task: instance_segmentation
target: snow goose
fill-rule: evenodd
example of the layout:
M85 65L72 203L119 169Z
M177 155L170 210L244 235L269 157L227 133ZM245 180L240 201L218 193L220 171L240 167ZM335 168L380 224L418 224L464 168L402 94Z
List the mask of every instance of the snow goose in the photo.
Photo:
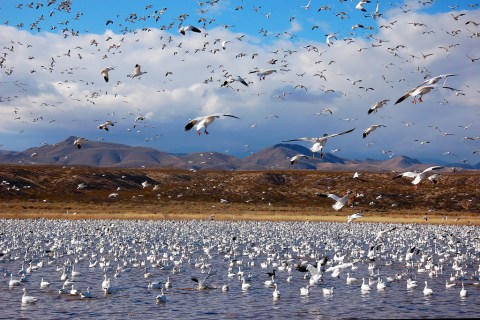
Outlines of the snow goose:
M86 292L83 292L79 290L80 292L80 297L84 299L89 299L93 298L93 294L90 291L90 287L87 287L87 288Z
M98 126L97 128L101 130L104 129L105 131L109 131L109 126L114 126L114 123L112 121L108 120L106 122Z
M284 142L303 141L307 141L312 143L313 144L311 148L310 149L313 153L313 158L315 152L320 152L321 154L321 158L323 158L323 153L322 151L329 137L330 138L331 138L349 133L355 130L355 128L340 133L334 134L325 134L321 137L305 137L282 141Z
M410 97L413 97L412 103L416 103L417 101L416 97L419 96L418 101L418 102L422 102L422 96L428 93L436 87L435 85L423 85L418 87L413 88L406 93L395 102L395 104L397 104L401 102Z
M194 119L193 119L185 125L184 130L184 131L188 131L190 130L195 126L197 132L197 136L201 134L201 129L204 128L204 132L205 134L209 134L208 130L207 132L207 127L213 123L216 118L225 117L229 117L239 119L239 117L233 115L221 113L216 113L218 114L214 114L206 116L201 116Z
M364 278L362 278L361 292L367 292L371 291L371 288L369 284L367 283L366 283Z
M21 285L21 281L16 279L13 279L13 274L10 274L9 287L19 286Z
M337 211L341 210L352 196L352 192L349 190L345 196L341 197L338 196L334 194L328 193L330 194L317 193L316 192L317 196L323 197L327 197L332 199L336 201L335 204L332 205L332 208Z
M225 80L223 84L220 86L227 86L231 83L235 82L235 81L239 82L248 87L249 86L245 79L244 79L240 76L238 76L235 78L231 76L226 80Z
M245 277L242 277L242 285L241 287L243 291L249 290L251 288L251 284L246 281Z
M462 281L462 289L460 291L460 297L466 297L467 295L467 291L464 287L464 283Z
M333 39L337 40L336 35L335 33L330 33L332 34L328 34L324 35L328 38L326 38L326 42L329 47L334 44L333 43L331 40L332 39Z
M363 138L365 138L371 133L377 129L381 127L387 127L384 125L379 124L375 124L373 125L372 125L366 129L364 130L363 134Z
M412 289L416 287L417 287L418 283L417 285L417 281L413 280L410 278L408 278L407 281L407 289Z
M273 292L273 298L275 299L279 299L281 295L279 289L278 291L278 287L276 283L273 285L275 286L275 290Z
M156 303L165 303L167 301L167 297L163 291L163 288L161 288L161 292L158 296L157 294L156 301Z
M417 175L416 176L412 182L413 185L417 185L424 180L429 173L430 171L435 170L441 169L444 167L442 166L434 166L427 168Z
M428 288L428 285L426 280L425 282L425 286L423 290L424 297L425 296L429 296L433 294L433 290L430 288Z
M353 222L355 220L363 217L363 213L364 212L360 211L356 213L348 216L347 223Z
M115 70L114 69L114 67L108 67L106 68L105 68L101 70L101 74L106 82L110 81L109 80L109 71Z
M147 73L148 72L141 71L141 66L138 64L136 64L134 68L134 70L132 74L128 75L127 76L133 79L133 78L138 77L140 77L142 75Z
M306 155L302 154L298 154L290 158L290 165L293 165L294 163L302 158L308 159L308 157Z
M188 26L184 26L179 29L179 33L183 35L184 35L189 31L197 33L201 33L201 30L198 28L192 25L186 25Z
M82 147L82 143L83 143L87 140L84 138L80 138L82 137L75 139L73 144L79 149Z
M322 289L323 293L323 295L333 295L333 291L334 287L330 287L332 288L324 288Z
M350 276L350 273L347 273L346 283L349 284L353 283L353 282L357 281L357 278L353 277Z
M49 286L51 284L47 281L44 281L44 278L42 278L40 284L40 288L45 288Z
M23 288L22 304L33 304L37 302L37 298L32 296L28 296L26 292L26 288Z
M304 296L308 296L309 294L309 287L307 284L305 287L301 287L300 290L300 295Z
M258 78L259 76L260 81L265 79L266 76L276 72L278 72L274 69L269 69L267 70L263 70L257 73Z

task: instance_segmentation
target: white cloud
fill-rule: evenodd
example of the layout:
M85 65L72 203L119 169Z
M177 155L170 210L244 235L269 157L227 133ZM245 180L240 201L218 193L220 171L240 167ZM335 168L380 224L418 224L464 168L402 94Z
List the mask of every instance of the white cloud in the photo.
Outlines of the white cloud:
M46 141L52 143L71 135L116 142L133 141L169 152L183 152L230 149L230 153L242 154L246 143L254 152L287 139L338 132L355 127L354 133L330 142L325 149L342 148L341 156L378 158L383 156L378 147L388 148L402 154L423 158L443 158L442 153L450 150L458 155L458 161L465 158L474 163L479 162L471 152L478 149L478 141L465 141L464 136L479 136L477 105L479 96L478 62L472 63L465 55L477 57L478 38L466 29L465 20L455 21L449 13L433 13L387 11L381 19L367 21L371 25L388 26L369 38L353 35L350 43L339 37L331 47L327 47L323 35L308 39L271 36L266 44L261 35L242 35L238 28L213 27L199 34L180 35L156 29L120 34L107 31L102 34L81 34L75 37L48 33L33 34L1 25L0 39L6 48L13 46L13 52L5 49L0 88L1 142L4 148L19 150ZM407 101L394 106L395 100L428 77L452 72L459 76L449 78L447 85L459 91L440 88L424 96L424 102L414 105ZM236 114L241 120L222 119L214 124L208 137L182 132L189 118L217 112ZM251 83L247 87L235 81L228 87L220 87L228 75L241 76ZM361 138L361 132L374 122L387 125L365 139ZM98 121L117 120L117 125L108 133L96 129ZM391 100L375 114L367 115L367 111L373 103L383 99ZM261 82L254 71L273 67L277 71ZM298 16L290 25L292 34L308 28ZM127 78L137 63L147 72L138 79ZM101 77L100 70L108 66L116 66L107 84ZM143 128L132 130L137 115L144 115ZM441 130L452 132L455 136L443 136L428 125L437 125ZM328 107L334 111L334 115L318 116L313 115ZM480 20L480 12L468 11L468 20ZM415 143L414 139L433 140L427 147ZM470 122L474 123L467 131L457 126ZM223 40L231 41L224 51L220 45ZM412 22L422 22L428 27L412 26ZM164 132L161 138L147 139ZM366 143L374 141L375 145L367 148ZM264 118L275 113L279 118ZM403 122L415 122L407 128ZM94 38L99 46L90 44ZM109 49L113 43L120 47Z

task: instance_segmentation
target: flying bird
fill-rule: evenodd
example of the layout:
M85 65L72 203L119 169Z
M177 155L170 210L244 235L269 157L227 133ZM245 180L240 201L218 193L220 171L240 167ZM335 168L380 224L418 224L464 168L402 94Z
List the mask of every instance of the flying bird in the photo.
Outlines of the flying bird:
M347 223L353 222L355 220L363 217L363 213L364 212L360 211L356 213L348 216Z
M378 109L385 105L388 101L390 101L389 99L385 99L377 102L368 110L368 114L375 113L379 110Z
M109 71L115 70L114 69L114 67L108 67L106 68L101 70L101 74L106 82L110 81L109 80Z
M381 127L387 127L384 125L380 125L374 124L376 125L371 125L371 126L364 130L363 134L363 138L366 138L367 136L378 128Z
M108 125L109 126L114 126L114 123L112 121L108 120L106 122L98 126L98 129L102 130L103 128L105 131L109 131Z
M82 143L86 141L86 139L84 138L78 138L74 140L74 145L77 146L78 149L81 149Z
M225 80L223 84L221 85L222 87L225 86L229 85L229 84L234 82L237 81L248 87L249 86L247 82L240 76L238 76L235 78L231 76L226 80Z
M196 27L191 25L187 25L187 26L182 27L179 29L179 33L183 35L185 35L187 31L193 31L191 32L201 33L201 31L200 29Z
M258 76L260 80L265 80L265 78L266 76L271 74L275 72L278 72L274 69L269 69L267 70L263 70L257 73L257 77Z
M305 137L283 141L283 142L302 141L307 141L313 143L312 147L310 149L313 153L313 158L315 152L320 152L321 154L321 158L323 158L323 153L322 151L328 139L334 137L349 133L355 130L355 128L340 133L328 135L329 134L325 134L321 137Z
M196 127L197 135L201 135L201 129L204 128L204 132L205 134L209 134L208 130L207 132L207 127L214 122L215 119L223 116L225 117L229 117L239 119L239 117L233 115L221 113L216 113L218 114L214 114L206 116L201 116L194 119L187 123L184 129L184 131L189 131L194 126Z
M138 64L136 64L134 70L132 74L131 74L127 76L132 78L132 79L136 77L140 77L142 75L147 73L148 72L141 71L141 66Z
M302 154L298 154L290 158L290 164L293 165L294 163L302 158L308 159L308 157L306 155Z
M444 167L442 166L433 166L427 168L421 172L413 172L409 171L401 173L393 177L392 179L395 179L400 177L404 177L413 178L412 184L416 186L424 180L428 175L431 171L441 169Z
M349 190L345 196L341 197L338 196L334 194L328 193L329 194L320 193L316 193L317 196L323 197L327 197L332 199L336 201L332 206L333 209L337 211L341 210L345 205L348 201L352 195L352 192Z
M417 101L416 97L419 96L418 101L418 102L422 102L422 96L428 93L435 88L435 85L422 85L417 87L413 88L406 93L395 102L395 104L397 104L401 102L410 97L413 97L412 103L416 103Z

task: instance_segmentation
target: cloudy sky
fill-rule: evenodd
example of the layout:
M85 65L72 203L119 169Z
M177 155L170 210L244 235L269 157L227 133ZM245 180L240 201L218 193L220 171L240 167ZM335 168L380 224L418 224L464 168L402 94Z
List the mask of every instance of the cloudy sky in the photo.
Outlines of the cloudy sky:
M218 151L242 157L286 140L337 133L356 128L352 133L329 139L323 151L352 159L386 159L390 156L405 155L425 161L432 160L477 164L480 159L480 121L480 44L480 9L477 3L466 1L378 1L372 1L363 5L364 11L358 10L357 1L292 0L288 1L224 0L200 2L196 1L164 1L160 4L143 1L84 0L27 2L4 0L0 5L2 24L0 28L0 150L19 150L58 142L70 136L138 146L149 146L166 152L179 153ZM456 75L439 80L433 89L422 97L423 102L412 103L413 97L395 105L398 99L427 79L444 74ZM209 134L183 131L190 119L216 113L232 114L240 118L220 117L208 128ZM375 113L366 113L375 103L386 99L390 100ZM373 124L384 125L363 139L362 132ZM194 25L202 31L179 34L180 27ZM136 63L145 74L135 78L129 78ZM105 82L99 71L110 66L109 82ZM236 81L223 85L227 79L241 76L249 86ZM116 124L107 131L97 127L108 120ZM257 73L271 69L276 71L261 80ZM334 34L329 45L326 34ZM309 148L309 142L297 142Z

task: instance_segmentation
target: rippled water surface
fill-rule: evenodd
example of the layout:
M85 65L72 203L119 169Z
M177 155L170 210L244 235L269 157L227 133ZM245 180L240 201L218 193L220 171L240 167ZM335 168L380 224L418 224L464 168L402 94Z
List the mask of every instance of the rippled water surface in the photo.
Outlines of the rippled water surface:
M40 318L44 319L89 318L193 318L197 319L228 318L381 318L454 318L477 317L480 313L479 256L480 246L479 228L470 226L397 225L357 223L331 223L183 221L53 221L41 220L1 220L0 267L2 274L0 301L0 318ZM312 265L325 256L329 257L318 282L311 284L308 297L300 295L300 288L314 281L311 273L298 271L294 265ZM64 282L61 278L64 269L75 288L84 292L89 286L94 298L90 299L58 292ZM173 287L164 290L168 300L164 303L155 303L161 289L148 289L148 281L165 283L168 277ZM264 284L273 268L277 270L275 280L281 298L273 299L274 287ZM36 304L22 304L23 287L28 295L38 298ZM102 289L104 274L110 279L111 293L105 294ZM362 278L371 283L371 291L365 293L361 291ZM207 277L204 290L199 290L192 277L202 280ZM242 291L241 272L252 288ZM419 287L407 289L407 278L416 280ZM16 281L24 278L18 286L9 287L10 273ZM424 297L425 280L433 291L433 295ZM385 291L376 289L379 279L387 284ZM460 298L462 281L469 295ZM39 288L42 278L51 284L45 288ZM346 282L347 274L358 279L350 284ZM324 295L323 288L332 288L333 295ZM378 232L391 229L378 239ZM446 281L456 285L446 289ZM222 285L228 285L229 291L222 291ZM81 273L72 278L72 270ZM333 277L335 270L341 271L337 277ZM153 277L144 277L149 272ZM411 259L406 255L412 251Z

